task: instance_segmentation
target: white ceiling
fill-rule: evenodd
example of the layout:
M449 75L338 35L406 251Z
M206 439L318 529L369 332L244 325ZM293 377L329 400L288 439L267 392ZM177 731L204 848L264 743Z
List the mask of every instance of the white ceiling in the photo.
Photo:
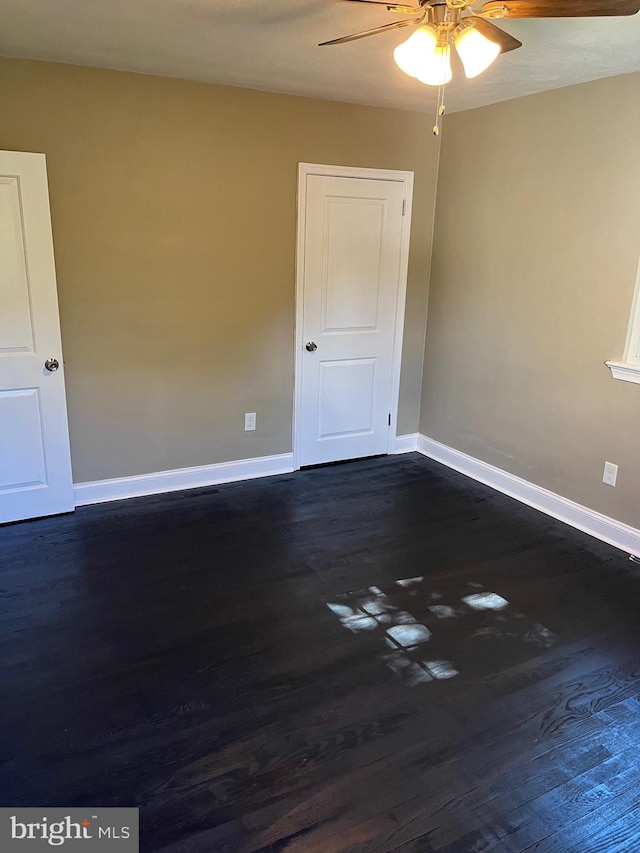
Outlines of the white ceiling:
M0 55L39 59L111 68L372 105L431 111L436 103L434 90L404 75L393 63L392 48L409 36L408 28L338 46L318 48L316 43L403 18L402 14L335 0L2 0L0 7ZM447 88L447 111L467 109L536 92L640 69L640 15L618 18L519 20L500 25L521 40L525 46L501 57L481 77L467 81L459 70Z

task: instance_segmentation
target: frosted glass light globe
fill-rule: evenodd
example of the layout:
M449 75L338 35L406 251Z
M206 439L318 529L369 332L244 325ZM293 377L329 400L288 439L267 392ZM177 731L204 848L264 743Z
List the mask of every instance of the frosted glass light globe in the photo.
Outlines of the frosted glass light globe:
M436 31L431 26L420 26L407 40L396 47L394 51L394 60L403 72L413 77L419 78L420 74L427 69L429 60L433 55L436 49L437 37Z
M434 86L439 86L448 83L452 78L452 72L450 58L450 46L448 45L436 47L418 76L419 82Z
M473 78L477 76L489 67L496 58L500 52L500 46L486 38L473 26L468 26L454 35L455 46L462 61L466 77Z

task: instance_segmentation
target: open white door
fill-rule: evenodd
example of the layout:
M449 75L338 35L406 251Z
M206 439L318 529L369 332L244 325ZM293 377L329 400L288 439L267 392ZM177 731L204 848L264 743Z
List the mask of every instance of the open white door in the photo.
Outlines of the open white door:
M73 494L57 295L46 171L44 154L4 152L0 153L0 523L66 512L73 509Z
M298 340L296 412L297 463L302 466L387 453L395 431L406 282L412 179L411 173L364 170L333 169L302 165L299 192L298 273Z

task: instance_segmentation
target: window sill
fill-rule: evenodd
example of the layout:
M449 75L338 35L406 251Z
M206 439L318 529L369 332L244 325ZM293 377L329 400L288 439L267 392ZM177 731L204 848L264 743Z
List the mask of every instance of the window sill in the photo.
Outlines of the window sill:
M638 384L640 384L640 364L636 364L608 361L605 363L610 370L614 378Z

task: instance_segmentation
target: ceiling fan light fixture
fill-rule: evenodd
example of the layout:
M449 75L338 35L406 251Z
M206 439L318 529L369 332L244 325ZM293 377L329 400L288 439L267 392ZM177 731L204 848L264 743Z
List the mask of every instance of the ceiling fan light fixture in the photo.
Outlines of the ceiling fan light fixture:
M437 46L432 55L427 60L417 79L422 83L433 86L442 86L449 82L452 78L452 73L450 57L450 48L449 44Z
M489 67L497 57L501 51L500 45L492 41L482 34L478 30L472 22L467 24L463 22L454 33L453 37L455 46L463 65L466 78L473 78L477 76Z
M420 79L420 75L427 70L436 50L438 36L434 27L425 25L420 27L405 41L396 47L394 51L394 59L399 68L408 75Z

